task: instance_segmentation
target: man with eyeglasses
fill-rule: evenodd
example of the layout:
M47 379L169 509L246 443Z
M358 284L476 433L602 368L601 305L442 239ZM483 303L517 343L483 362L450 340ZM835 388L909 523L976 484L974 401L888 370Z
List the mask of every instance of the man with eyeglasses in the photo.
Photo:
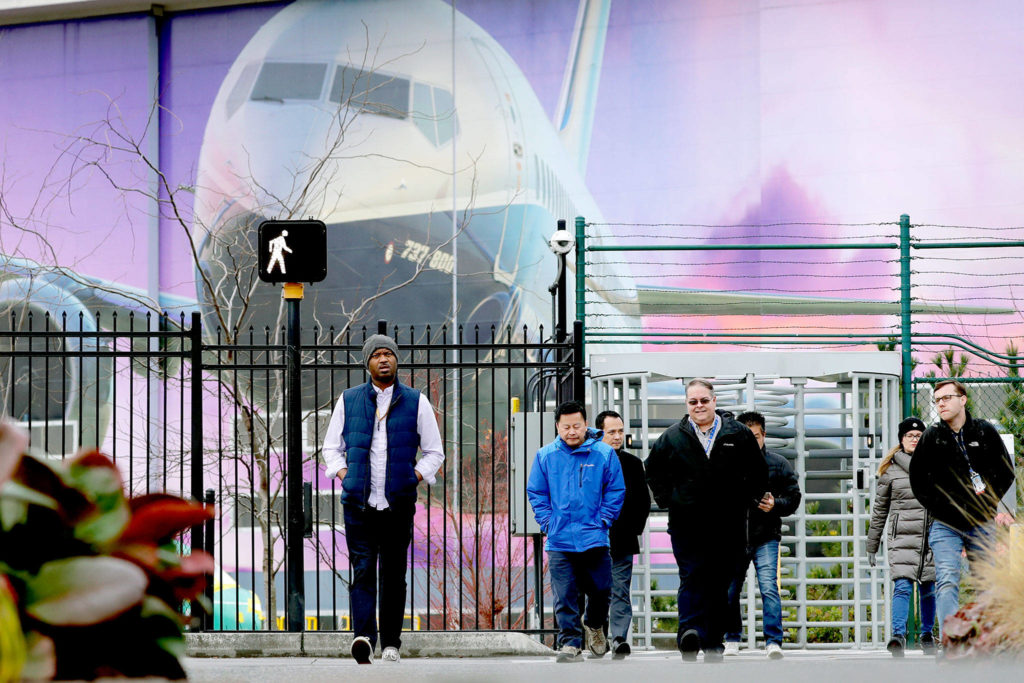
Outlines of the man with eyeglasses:
M679 572L680 583L677 596L678 620L677 645L684 661L696 661L699 650L704 649L704 662L722 662L724 649L723 638L729 615L728 590L735 569L745 556L747 513L757 508L769 490L767 465L752 431L734 419L731 413L717 409L713 385L708 379L690 380L686 388L688 416L668 428L654 444L645 464L647 480L657 504L669 512L669 533Z
M407 561L419 481L433 482L444 460L443 445L432 406L425 395L397 381L398 346L390 336L374 335L365 340L362 353L371 381L344 391L335 406L323 444L326 476L341 480L345 534L352 574L350 601L354 636L350 653L359 664L371 664L378 637L377 609L378 567L380 592L380 639L383 661L396 663L400 660L401 632L405 611ZM417 451L423 454L417 462Z
M925 431L910 462L910 481L914 495L933 519L928 532L929 545L932 550L936 572L936 606L940 628L944 629L944 620L958 610L961 557L965 549L969 562L994 543L995 522L1008 525L1013 521L1009 514L997 512L1000 500L1014 482L1012 462L1000 435L989 422L972 417L967 407L966 388L957 380L945 380L935 384L934 399L940 419Z

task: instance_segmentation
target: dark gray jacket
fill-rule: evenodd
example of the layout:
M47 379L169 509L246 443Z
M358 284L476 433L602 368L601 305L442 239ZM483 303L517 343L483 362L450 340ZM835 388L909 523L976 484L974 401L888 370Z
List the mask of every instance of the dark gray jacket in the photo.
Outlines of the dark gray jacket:
M915 497L911 487L909 474L911 455L899 449L895 454L890 465L878 479L867 543L867 553L872 556L879 551L882 533L889 517L888 558L892 579L905 578L921 582L935 581L935 571L931 551L927 541L928 513Z

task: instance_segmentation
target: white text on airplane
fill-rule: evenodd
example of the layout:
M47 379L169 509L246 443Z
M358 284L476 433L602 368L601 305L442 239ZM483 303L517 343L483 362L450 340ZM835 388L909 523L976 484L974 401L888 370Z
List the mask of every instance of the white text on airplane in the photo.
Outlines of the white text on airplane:
M454 260L452 255L439 251L431 251L430 246L411 240L406 240L404 247L399 254L400 258L449 274L453 273Z

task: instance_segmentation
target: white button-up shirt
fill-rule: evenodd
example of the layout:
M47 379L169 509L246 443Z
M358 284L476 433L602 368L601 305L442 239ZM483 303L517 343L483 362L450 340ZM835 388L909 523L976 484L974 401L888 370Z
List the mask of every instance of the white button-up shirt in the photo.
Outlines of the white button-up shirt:
M369 454L370 464L370 494L367 504L375 509L386 509L388 505L385 495L388 444L386 423L395 384L382 390L373 383L377 407ZM435 483L435 475L444 462L443 445L433 409L425 395L420 393L417 411L417 430L420 440L421 457L414 468L430 484ZM322 452L325 462L325 473L330 478L335 478L340 470L347 469L346 446L343 436L345 414L343 393L335 407L324 440Z

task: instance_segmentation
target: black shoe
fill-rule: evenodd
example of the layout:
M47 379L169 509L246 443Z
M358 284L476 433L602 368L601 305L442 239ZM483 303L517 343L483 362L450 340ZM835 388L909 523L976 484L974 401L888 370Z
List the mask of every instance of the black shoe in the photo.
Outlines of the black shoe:
M904 650L906 645L905 636L901 635L896 635L887 643L887 649L893 657L904 657Z
M364 636L359 636L354 639L351 645L350 654L359 664L368 664L372 663L373 651L373 646L368 638Z
M689 629L683 633L679 640L678 648L684 661L696 661L698 653L700 649L700 638L698 632L694 629Z
M935 655L937 648L931 633L922 633L920 642L923 653L930 656Z
M612 650L613 654L613 659L620 660L631 654L631 646L627 641L619 639L615 639Z
M712 648L704 651L704 663L722 663L724 660L724 652L722 648Z

